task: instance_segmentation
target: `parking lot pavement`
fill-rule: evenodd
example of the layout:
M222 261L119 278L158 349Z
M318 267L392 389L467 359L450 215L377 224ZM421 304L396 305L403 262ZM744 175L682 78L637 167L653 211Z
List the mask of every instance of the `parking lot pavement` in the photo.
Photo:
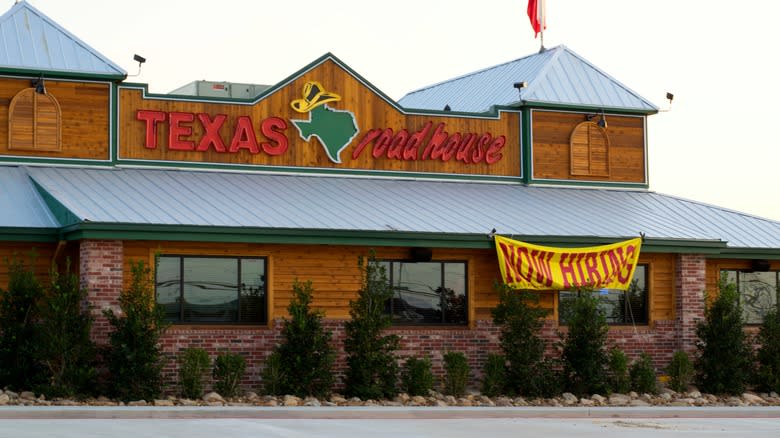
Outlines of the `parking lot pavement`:
M710 436L721 437L780 437L780 407L719 408L443 408L290 408L226 407L222 408L40 407L13 407L0 407L0 437L148 437L227 438L251 436L274 437L397 437L401 434L408 437L515 437L520 436L571 437L602 437L606 433L627 433L634 437Z

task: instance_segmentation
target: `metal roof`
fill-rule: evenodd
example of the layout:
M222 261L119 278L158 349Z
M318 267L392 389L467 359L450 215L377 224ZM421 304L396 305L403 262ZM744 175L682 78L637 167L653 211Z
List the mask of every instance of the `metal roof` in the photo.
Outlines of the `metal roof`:
M0 68L30 70L34 71L109 76L123 79L127 75L125 71L25 1L21 1L0 17Z
M780 248L780 223L722 208L647 191L633 190L544 187L510 184L258 174L175 170L32 167L25 170L41 189L83 222L97 223L239 227L278 229L400 232L485 235L494 227L499 234L519 236L590 236L610 238L631 237L643 231L647 238L727 242L731 248ZM10 171L15 176L20 170L0 166L0 174Z
M522 103L555 104L574 106L585 106L616 110L631 110L652 113L657 112L657 107L565 46L561 45L535 54L429 86L409 93L399 100L399 104L407 108L442 110L448 105L452 111L469 112L488 112L493 105L512 106ZM523 80L529 85L520 94L513 84Z
M0 228L59 228L60 225L49 210L24 169L15 167L2 167L0 171Z

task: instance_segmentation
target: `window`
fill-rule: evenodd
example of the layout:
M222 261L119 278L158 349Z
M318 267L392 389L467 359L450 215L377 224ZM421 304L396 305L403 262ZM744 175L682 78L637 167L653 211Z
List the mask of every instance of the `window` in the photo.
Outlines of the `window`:
M740 301L745 322L749 324L762 324L764 315L770 310L778 307L778 295L780 292L778 289L778 271L758 272L744 272L732 270L721 272L726 274L726 280L737 285Z
M386 310L390 313L395 324L441 324L462 325L467 323L467 313L466 262L393 262L383 262L393 290L393 297L386 305Z
M262 258L238 257L210 257L165 255L159 257L156 273L156 290L157 302L164 307L167 320L176 323L222 323L255 324L266 322L266 260Z
M647 265L637 265L629 290L624 291L611 289L604 289L593 292L598 295L600 309L605 316L608 324L648 324L648 316ZM563 291L559 293L559 320L561 324L566 324L572 310L571 304L576 297L576 292Z

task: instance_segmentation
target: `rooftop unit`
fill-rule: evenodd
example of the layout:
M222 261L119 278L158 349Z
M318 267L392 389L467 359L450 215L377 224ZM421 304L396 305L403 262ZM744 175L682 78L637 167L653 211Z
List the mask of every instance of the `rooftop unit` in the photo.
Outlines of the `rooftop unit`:
M170 92L169 94L205 97L248 99L255 97L271 87L271 85L251 84L211 81L201 80L191 82Z

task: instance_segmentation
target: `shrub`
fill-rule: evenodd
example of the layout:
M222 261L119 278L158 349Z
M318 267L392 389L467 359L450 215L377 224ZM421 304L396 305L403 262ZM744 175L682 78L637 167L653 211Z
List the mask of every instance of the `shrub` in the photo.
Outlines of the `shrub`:
M506 385L506 359L501 355L493 353L488 354L486 362L483 369L483 378L481 388L482 394L489 397L492 397L504 394Z
M776 308L765 315L757 337L758 350L757 355L758 368L757 373L757 382L760 388L766 391L780 392L780 313Z
M434 377L431 368L431 361L428 357L423 358L409 357L406 361L403 369L401 379L403 390L410 395L415 396L420 395L427 396L429 390L433 389Z
M673 356L665 372L670 376L669 387L676 392L682 392L686 391L694 375L694 370L693 365L687 354L683 351L676 351Z
M204 386L203 384L204 378L210 368L210 359L207 351L201 348L186 348L182 353L179 359L179 379L183 397L191 399L199 399L203 394Z
M631 383L629 373L628 359L626 355L623 351L616 347L610 350L608 361L608 371L609 387L611 391L618 393L627 393L630 389Z
M499 303L492 311L493 321L500 329L500 345L507 363L505 391L516 394L535 396L542 395L545 383L542 378L545 343L538 335L543 326L543 318L548 314L549 310L538 307L538 295L529 291L517 290L503 284L497 284L495 287L499 296Z
M325 395L329 392L333 382L332 365L336 355L330 344L331 333L324 329L322 324L323 312L310 310L310 305L313 295L312 282L301 283L296 280L293 285L293 297L288 307L291 318L284 320L282 331L283 341L274 350L280 362L280 367L274 370L277 375L274 389L284 394L293 394L300 397Z
M28 389L41 382L41 375L40 370L36 363L36 353L34 349L38 332L36 321L38 317L38 304L45 290L36 277L31 267L26 266L22 260L15 257L8 262L8 289L0 292L0 361L0 388ZM31 254L33 261L30 265L34 265L35 254Z
M347 367L345 387L347 395L367 399L393 398L397 393L396 385L398 368L394 355L399 345L399 337L394 335L383 335L382 331L391 326L391 317L384 312L385 304L393 295L384 267L376 261L372 252L366 265L361 257L358 264L362 277L362 286L357 299L350 302L350 320L345 323L345 334L344 349L347 355Z
M651 357L646 353L642 352L637 360L635 360L630 369L631 385L633 390L639 393L646 393L653 394L657 393L657 388L656 377Z
M51 397L71 397L95 392L94 383L97 373L95 368L96 348L90 337L90 332L93 320L88 307L82 306L87 294L86 289L81 287L78 276L70 271L70 263L68 259L64 273L59 273L55 265L50 272L50 282L40 306L40 318L38 334L36 341L36 355L45 377L45 382L40 389Z
M607 357L605 346L608 330L605 315L598 309L598 300L590 288L582 288L577 291L577 297L571 301L571 313L568 319L568 334L563 337L562 346L563 371L567 391L578 395L603 393L606 388L606 372Z
M110 309L103 312L113 329L109 336L109 347L106 354L113 393L122 400L153 399L160 396L162 388L162 369L164 364L159 342L160 338L168 326L165 320L163 308L156 303L155 295L151 285L151 270L142 260L131 264L131 286L120 295L119 302L121 312L117 315Z
M705 320L697 324L696 333L699 339L697 346L699 354L696 362L700 390L716 394L742 394L751 373L752 351L743 332L744 319L739 301L739 295L735 284L726 282L724 278L720 283L720 293L705 310Z
M445 394L459 397L465 394L470 372L470 368L465 354L461 352L448 352L443 355L444 369L445 367L444 390Z
M214 389L221 395L227 397L234 397L238 395L241 380L243 379L246 367L246 362L244 357L237 353L225 352L219 354L214 361L213 375L214 381Z
M265 394L274 395L280 395L284 394L282 387L282 381L285 377L284 376L281 358L278 352L273 352L266 360L263 372L263 390Z

